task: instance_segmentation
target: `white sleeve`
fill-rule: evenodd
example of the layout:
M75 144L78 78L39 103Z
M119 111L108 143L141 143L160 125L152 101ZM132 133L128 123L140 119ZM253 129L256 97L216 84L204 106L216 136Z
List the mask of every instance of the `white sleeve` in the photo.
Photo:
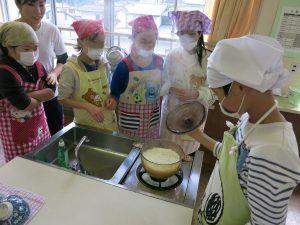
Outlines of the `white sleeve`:
M54 27L53 41L54 45L54 52L56 56L62 55L66 53L67 53L66 47L65 46L60 32L57 27Z
M171 83L169 75L170 70L169 66L170 68L170 55L168 55L164 61L163 71L162 78L162 86L160 92L160 96L163 96L168 95L170 87L171 87Z

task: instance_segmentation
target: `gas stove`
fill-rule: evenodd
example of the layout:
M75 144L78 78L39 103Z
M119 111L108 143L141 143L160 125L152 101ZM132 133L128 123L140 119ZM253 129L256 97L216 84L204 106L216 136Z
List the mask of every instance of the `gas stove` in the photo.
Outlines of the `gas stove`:
M177 187L182 183L183 179L183 173L181 168L178 172L171 176L165 179L158 179L150 176L145 170L142 165L141 163L136 169L136 174L139 181L146 186L154 190L163 191L171 190Z
M189 162L183 162L180 170L174 175L165 180L158 180L149 176L142 166L140 157L138 157L134 164L125 178L121 184L134 191L143 194L160 199L189 207L194 208L195 203L197 196L200 179L201 170L203 157L203 152L197 151L194 156L193 161Z

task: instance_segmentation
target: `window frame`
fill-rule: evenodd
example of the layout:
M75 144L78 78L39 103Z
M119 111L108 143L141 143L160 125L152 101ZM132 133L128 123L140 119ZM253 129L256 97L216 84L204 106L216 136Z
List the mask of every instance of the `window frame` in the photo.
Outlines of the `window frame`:
M115 32L115 12L114 8L115 4L115 0L103 0L104 13L103 18L104 27L107 29L107 37L106 42L107 46L117 46L121 47L120 45L120 41L122 37L125 37L130 38L131 34L119 32ZM57 15L56 0L47 0L50 4L51 15L52 17L52 21L58 28L61 32L63 31L67 31L74 32L74 30L71 26L67 28L62 26L58 26ZM1 2L2 13L4 21L10 21L11 19L9 14L8 5L8 1L12 1L10 0L0 0ZM170 37L171 38L163 37L158 37L157 42L157 43L161 41L169 41L171 45L175 44L178 40L177 36L175 34ZM71 42L65 41L65 44L69 46L74 46L77 44ZM178 0L174 0L174 9L175 11L178 5ZM117 43L115 43L115 39L117 36ZM166 54L161 54L162 56L166 56Z

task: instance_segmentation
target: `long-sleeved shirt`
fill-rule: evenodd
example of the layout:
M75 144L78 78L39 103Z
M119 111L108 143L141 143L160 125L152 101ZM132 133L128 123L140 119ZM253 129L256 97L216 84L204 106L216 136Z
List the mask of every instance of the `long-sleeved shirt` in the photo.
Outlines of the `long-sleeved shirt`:
M0 68L0 99L6 98L12 105L20 110L24 109L31 103L30 98L27 94L23 87L17 79L8 71L4 69ZM38 73L37 69L35 65L29 66L27 70L20 64L12 58L5 56L1 56L0 63L2 65L7 65L12 68L18 72L23 81L31 83L36 83L38 80ZM45 88L51 88L54 92L57 85L49 85L46 83ZM47 74L47 73L43 66L44 74L42 80L46 81Z
M191 54L189 53L181 47L179 47L172 50L166 58L165 60L163 74L163 83L160 94L162 96L168 95L170 87L175 87L185 89L190 89L198 91L199 95L198 100L202 103L208 107L212 105L216 99L216 97L212 90L208 88L207 84L205 83L206 69L207 60L208 54L205 54L200 65L197 54Z

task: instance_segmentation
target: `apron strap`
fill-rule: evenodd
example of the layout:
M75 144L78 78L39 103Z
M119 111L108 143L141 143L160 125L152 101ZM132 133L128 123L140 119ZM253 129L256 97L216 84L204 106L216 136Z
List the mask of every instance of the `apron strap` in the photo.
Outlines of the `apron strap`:
M275 102L273 106L266 112L265 113L250 129L245 135L243 139L238 144L239 147L248 137L257 126L264 120L276 109L278 104L277 100L275 100Z
M156 59L155 61L157 62L155 64L156 68L157 68L161 70L163 69L163 59L162 58L157 56L158 55L155 55Z
M16 70L11 67L7 65L2 65L4 64L0 65L0 69L1 68L8 71L9 72L21 83L23 83L23 81L21 77Z
M40 78L42 78L45 74L44 75L44 70L42 64L38 61L35 62L35 63L37 70L39 79Z
M96 70L99 71L100 81L101 79L101 83L102 87L104 85L108 85L108 80L106 72L105 66L102 66ZM68 62L70 65L77 73L79 76L79 73L83 72L88 73L88 72L81 69L79 65L72 61L68 61ZM92 72L94 72L93 70Z
M79 74L81 72L87 72L83 70L82 70L78 64L70 60L70 61L67 62L70 64L71 68L72 68Z
M124 58L123 60L126 64L128 68L129 73L130 72L134 71L133 66L133 64L129 57Z

